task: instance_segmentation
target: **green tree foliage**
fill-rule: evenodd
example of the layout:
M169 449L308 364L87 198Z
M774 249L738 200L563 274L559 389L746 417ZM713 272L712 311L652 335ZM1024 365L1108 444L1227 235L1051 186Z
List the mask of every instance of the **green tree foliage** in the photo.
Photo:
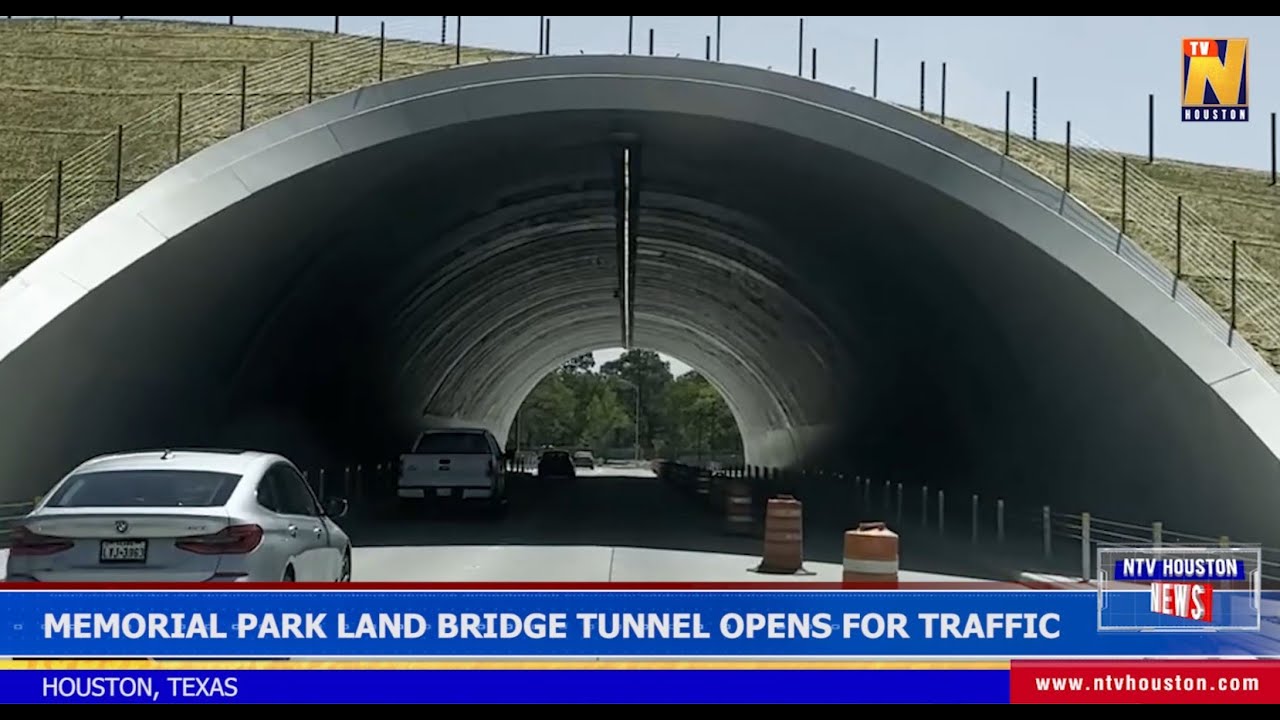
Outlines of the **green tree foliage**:
M509 448L535 449L546 446L590 448L600 453L609 448L631 448L636 439L636 418L638 410L640 450L645 457L701 456L706 457L741 454L741 439L734 419L722 396L704 377L693 371L673 379L669 366L655 351L631 350L612 362L604 363L597 372L591 353L574 357L538 383L525 400L508 440Z

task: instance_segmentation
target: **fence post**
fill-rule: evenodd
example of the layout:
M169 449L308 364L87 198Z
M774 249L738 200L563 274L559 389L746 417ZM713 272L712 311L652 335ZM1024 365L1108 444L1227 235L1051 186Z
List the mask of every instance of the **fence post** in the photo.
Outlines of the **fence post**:
M175 163L180 162L182 155L182 139L183 124L184 94L180 92L177 94L176 107L176 125L175 148Z
M552 26L551 19L547 18L544 23L544 33L545 55L551 55L551 30Z
M1121 161L1121 201L1119 230L1117 238L1116 248L1116 252L1120 253L1121 243L1126 230L1127 220L1127 156L1122 156Z
M978 494L973 494L971 500L971 543L977 544L979 535L979 512L980 502Z
M712 39L710 35L706 35L705 37L704 60L709 61L711 60L711 47Z
M926 62L922 60L920 64L919 85L919 110L922 114L925 112L926 104L925 89L926 81Z
M996 527L997 543L1003 543L1005 538L1005 501L1002 499L997 499L996 506Z
M1081 557L1082 579L1088 581L1090 577L1090 571L1091 539L1090 516L1088 512L1081 513Z
M945 125L947 117L946 112L947 86L947 62L941 63L941 78L940 101L940 116L941 124Z
M4 207L3 198L0 198L0 257L3 257L4 242L3 238L4 222Z
M900 527L903 519L903 510L904 490L903 483L897 483L896 498L896 511L895 516L896 522Z
M334 31L333 29L334 34L339 34L340 30L340 16L334 16Z
M447 16L441 16L441 21L440 44L447 44Z
M715 29L715 54L714 58L717 63L721 60L721 49L722 27L722 16L716 16Z
M309 40L308 51L307 83L306 94L306 103L311 104L313 100L314 86L314 72L315 42Z
M887 512L889 508L891 500L891 480L885 480L883 487L883 492L882 503L883 509Z
M938 530L941 535L945 532L945 496L944 491L940 489L937 494L938 510L937 508Z
M378 51L378 81L381 82L384 80L385 56L386 39L385 26L385 20L380 23L380 29Z
M118 124L117 129L115 147L115 166L114 189L115 200L118 201L122 197L123 157L123 136L124 128L123 124Z
M53 237L55 242L60 241L61 229L63 174L63 160L58 160L56 164L55 173L55 195L54 218L54 230Z
M1182 275L1182 212L1183 208L1182 195L1177 195L1176 200L1175 225L1175 278L1174 278L1172 295L1176 297L1177 288Z
M1065 173L1064 190L1069 193L1071 181L1071 152L1072 148L1071 141L1071 121L1067 121L1065 132Z
M1230 545L1229 537L1225 535L1219 537L1219 546L1224 548Z
M1152 523L1152 545L1158 548L1162 546L1163 540L1163 523L1160 521L1156 521Z
M538 47L537 54L541 56L544 54L545 40L545 16L539 16L538 25L539 26L538 30L539 34L538 39Z
M1154 93L1148 95L1148 164L1154 164L1154 129L1155 125L1154 118Z
M1271 159L1271 175L1270 186L1277 186L1277 144L1276 113L1272 112L1270 116Z
M870 508L871 500L871 488L872 480L868 477L863 479L863 502L864 508Z
M246 129L247 109L247 66L242 65L240 76L239 130L242 132Z
M797 48L798 54L797 76L803 77L804 43L804 18L800 17L798 27L798 44Z
M928 510L929 500L928 485L922 485L921 490L921 497L922 501L921 510L921 525L927 527L928 522Z
M814 46L811 50L811 79L816 81L817 73L817 69L818 49Z
M228 25L230 26L234 26L234 24L235 16L228 16Z
M653 28L649 28L648 35L648 55L653 57L655 46L655 40L654 36L655 32Z
M1005 95L1004 130L1004 155L1008 156L1010 152L1010 146L1011 130L1010 126L1011 116L1011 91L1006 90Z
M325 497L326 474L324 469L320 468L318 475L318 493L322 502Z
M872 94L873 98L878 98L878 73L879 39L875 38L873 41L873 71Z
M633 54L634 24L634 16L628 16L627 54L629 55Z
M455 65L461 65L462 38L462 16L455 16Z
M1038 140L1038 77L1033 76L1032 83L1032 140Z
M1050 506L1046 505L1042 507L1042 531L1043 553L1045 558L1050 558L1052 553L1052 518Z
M1230 320L1228 337L1227 342L1228 346L1232 345L1234 333L1237 325L1237 296L1238 274L1238 241L1233 240L1231 246L1230 291Z

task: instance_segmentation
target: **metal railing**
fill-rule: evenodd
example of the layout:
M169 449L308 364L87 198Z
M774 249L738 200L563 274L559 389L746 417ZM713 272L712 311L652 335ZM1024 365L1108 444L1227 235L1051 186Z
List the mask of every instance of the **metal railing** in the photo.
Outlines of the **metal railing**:
M18 270L108 205L189 155L253 125L315 101L380 81L461 64L553 53L550 17L537 19L538 52L480 49L462 45L464 18L436 16L381 24L376 36L338 34L343 18L333 18L334 34L291 54L251 66L202 88L175 95L144 116L124 124L73 155L57 161L46 174L0 203L0 280ZM1280 244L1249 238L1230 238L1155 177L1160 166L1104 147L1067 122L1063 143L1041 140L1049 129L1036 104L1017 106L1017 130L1011 92L991 93L991 108L1003 103L1005 123L1002 131L968 124L946 115L947 88L967 81L961 70L943 65L938 112L928 111L925 65L921 62L919 103L896 103L939 122L1034 171L1091 209L1114 233L1114 251L1169 291L1216 331L1258 369L1280 365ZM722 18L714 17L714 34L686 33L695 21L683 18L655 41L654 28L638 28L632 16L611 51L736 61L721 51ZM880 39L843 37L840 53L846 56L861 40L872 59L871 95L882 98L879 56ZM799 21L797 73L819 80L817 48L804 44L804 20ZM978 81L966 89L972 98L991 90ZM1238 334L1249 339L1257 349L1235 341ZM470 29L483 18L467 18ZM665 35L686 36L671 42ZM1268 185L1260 173L1257 184Z

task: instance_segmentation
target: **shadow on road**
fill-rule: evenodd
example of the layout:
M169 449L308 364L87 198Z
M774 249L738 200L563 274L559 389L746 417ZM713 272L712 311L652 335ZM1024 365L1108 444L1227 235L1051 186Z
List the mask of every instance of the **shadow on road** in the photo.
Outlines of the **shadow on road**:
M761 538L732 536L722 532L722 512L702 495L678 490L650 477L600 476L579 477L576 481L554 482L523 476L510 481L508 506L499 514L486 508L454 505L401 507L393 497L367 503L343 523L357 547L486 546L594 546L646 548L758 556L762 549ZM1016 575L1015 568L1001 567L978 548L916 527L900 531L903 569L950 575L1002 579ZM844 493L833 487L831 494L818 487L805 493L805 556L807 561L839 564L842 560L843 532L861 520L885 518L860 516Z

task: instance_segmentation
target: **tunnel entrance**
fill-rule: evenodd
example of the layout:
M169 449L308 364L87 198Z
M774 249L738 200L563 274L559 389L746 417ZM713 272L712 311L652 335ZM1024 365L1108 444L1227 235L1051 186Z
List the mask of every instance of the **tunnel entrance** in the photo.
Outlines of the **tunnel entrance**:
M746 465L829 468L1110 515L1260 539L1272 537L1280 463L1258 435L1179 353L1202 338L1183 315L1158 319L1187 330L1176 352L1165 328L1146 323L1169 299L1031 193L1057 191L1005 173L1000 157L870 98L762 71L672 59L580 57L492 63L391 82L325 101L243 133L186 161L85 226L0 291L0 305L14 328L0 361L3 478L12 497L35 495L89 455L131 447L229 445L279 450L310 464L397 456L425 426L481 426L508 443L521 403L545 375L588 347L661 348L697 366L731 402Z

